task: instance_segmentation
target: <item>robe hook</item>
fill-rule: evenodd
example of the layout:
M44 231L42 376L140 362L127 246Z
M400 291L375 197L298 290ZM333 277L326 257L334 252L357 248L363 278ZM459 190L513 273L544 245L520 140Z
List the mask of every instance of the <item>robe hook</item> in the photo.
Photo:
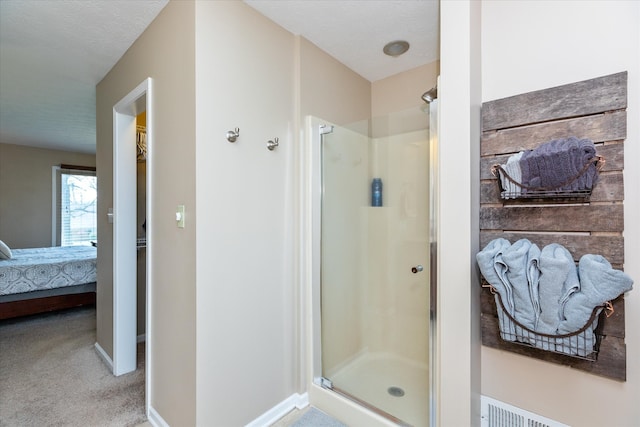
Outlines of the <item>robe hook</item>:
M234 143L237 139L239 136L239 128L236 127L235 130L231 130L227 132L226 137L229 142Z
M272 140L270 140L267 142L267 146L268 150L273 151L279 144L279 140L277 137Z

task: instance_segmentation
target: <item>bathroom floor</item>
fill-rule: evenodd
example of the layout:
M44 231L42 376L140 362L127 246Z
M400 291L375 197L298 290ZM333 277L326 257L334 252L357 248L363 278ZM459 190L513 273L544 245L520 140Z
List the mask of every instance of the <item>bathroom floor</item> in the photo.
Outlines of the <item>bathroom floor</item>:
M371 353L360 357L342 369L331 378L334 386L383 411L415 427L428 426L429 416L429 387L428 368L426 364L420 364L391 354Z

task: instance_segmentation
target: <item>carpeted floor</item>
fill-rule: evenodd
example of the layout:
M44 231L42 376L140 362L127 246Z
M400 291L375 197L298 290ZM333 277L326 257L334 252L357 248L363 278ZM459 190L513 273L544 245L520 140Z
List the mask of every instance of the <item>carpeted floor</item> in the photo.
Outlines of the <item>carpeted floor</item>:
M138 368L135 372L115 378L95 351L95 308L78 308L45 315L32 316L24 319L0 321L0 427L47 426L135 426L145 421L144 378L144 344L139 345Z

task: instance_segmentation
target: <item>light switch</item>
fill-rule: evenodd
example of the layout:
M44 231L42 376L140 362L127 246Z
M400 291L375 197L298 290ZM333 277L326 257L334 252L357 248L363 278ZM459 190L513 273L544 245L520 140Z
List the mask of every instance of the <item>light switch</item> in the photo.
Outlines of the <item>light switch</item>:
M184 228L185 226L185 206L183 205L178 205L176 211L176 219L177 227L180 228Z

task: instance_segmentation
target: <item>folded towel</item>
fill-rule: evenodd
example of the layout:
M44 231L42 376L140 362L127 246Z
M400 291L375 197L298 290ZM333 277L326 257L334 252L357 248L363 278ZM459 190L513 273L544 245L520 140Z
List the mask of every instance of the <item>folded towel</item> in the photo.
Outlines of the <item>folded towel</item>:
M502 257L508 268L506 274L507 278L513 289L514 313L514 318L523 325L532 330L535 328L535 321L536 317L529 287L528 276L528 255L532 245L530 241L526 239L520 239L503 252ZM521 341L534 343L529 339L530 334L516 325L516 334L523 337Z
M581 292L589 295L591 301L596 305L601 305L608 301L613 300L623 293L631 290L633 285L633 281L627 274L622 271L613 269L610 263L602 255L586 254L581 257L579 264L579 274L581 286Z
M542 333L550 335L555 335L561 319L561 300L566 300L565 295L579 289L577 270L572 257L568 250L560 244L554 243L546 246L541 250L539 265L540 272L539 285L539 297L540 313L536 331ZM546 350L555 350L556 339L544 339L535 345Z
M633 281L628 275L621 271L613 269L608 261L600 255L586 254L580 258L578 269L580 280L580 291L574 293L568 298L564 307L563 318L558 326L558 334L570 333L580 329L588 322L595 307L600 306L607 302L632 289ZM589 348L589 337L585 338L586 343L581 343L581 335L575 337L569 337L570 342L576 344L583 351L582 347ZM598 324L594 322L593 327L586 330L592 330Z
M503 252L510 246L510 242L502 238L498 238L493 240L487 244L483 250L476 255L476 259L481 272L486 281L494 287L497 293L495 297L500 326L501 336L504 340L511 341L515 341L515 329L513 324L503 312L498 300L499 295L506 310L509 314L513 316L513 301L512 288L507 277L507 266L502 259Z
M578 334L568 337L560 339L556 339L555 350L557 352L568 354L568 355L585 357L589 355L593 352L596 341L596 337L594 332L597 326L598 320L597 322L598 317L596 315L596 319L592 325L584 331ZM601 310L598 310L597 314L598 316Z
M580 165L579 172L588 163L590 163L586 172L578 179L577 190L591 190L598 180L598 172L595 163L593 163L596 153L595 147L592 141L587 139L583 139L579 141L580 151Z
M576 176L581 170L583 166L582 160L581 141L577 138L571 137L568 138L567 147L571 167L569 172L570 176ZM574 191L579 190L581 186L580 179L579 179L568 185L568 190Z
M520 166L520 160L524 152L522 151L513 155L508 158L507 162L503 167L504 171L516 182L520 183L522 178L522 174ZM504 199L515 198L521 193L521 187L510 180L501 174L500 177L503 190L502 195Z
M532 304L534 316L533 329L535 330L539 321L540 312L539 289L539 282L540 274L539 265L541 252L538 246L534 244L531 244L527 256L527 263L526 274L529 287L530 299Z
M522 175L522 184L527 187L569 191L592 189L599 177L594 163L590 163L596 155L595 147L592 141L588 139L579 139L573 136L565 139L557 139L542 144L535 149L525 151L520 159L520 167ZM582 170L589 163L587 171L572 181Z
M535 155L533 150L525 150L522 155L520 161L521 177L521 182L523 185L522 192L525 193L528 191L525 187L531 187L531 179L538 175L537 167L537 163L529 160L530 157Z

